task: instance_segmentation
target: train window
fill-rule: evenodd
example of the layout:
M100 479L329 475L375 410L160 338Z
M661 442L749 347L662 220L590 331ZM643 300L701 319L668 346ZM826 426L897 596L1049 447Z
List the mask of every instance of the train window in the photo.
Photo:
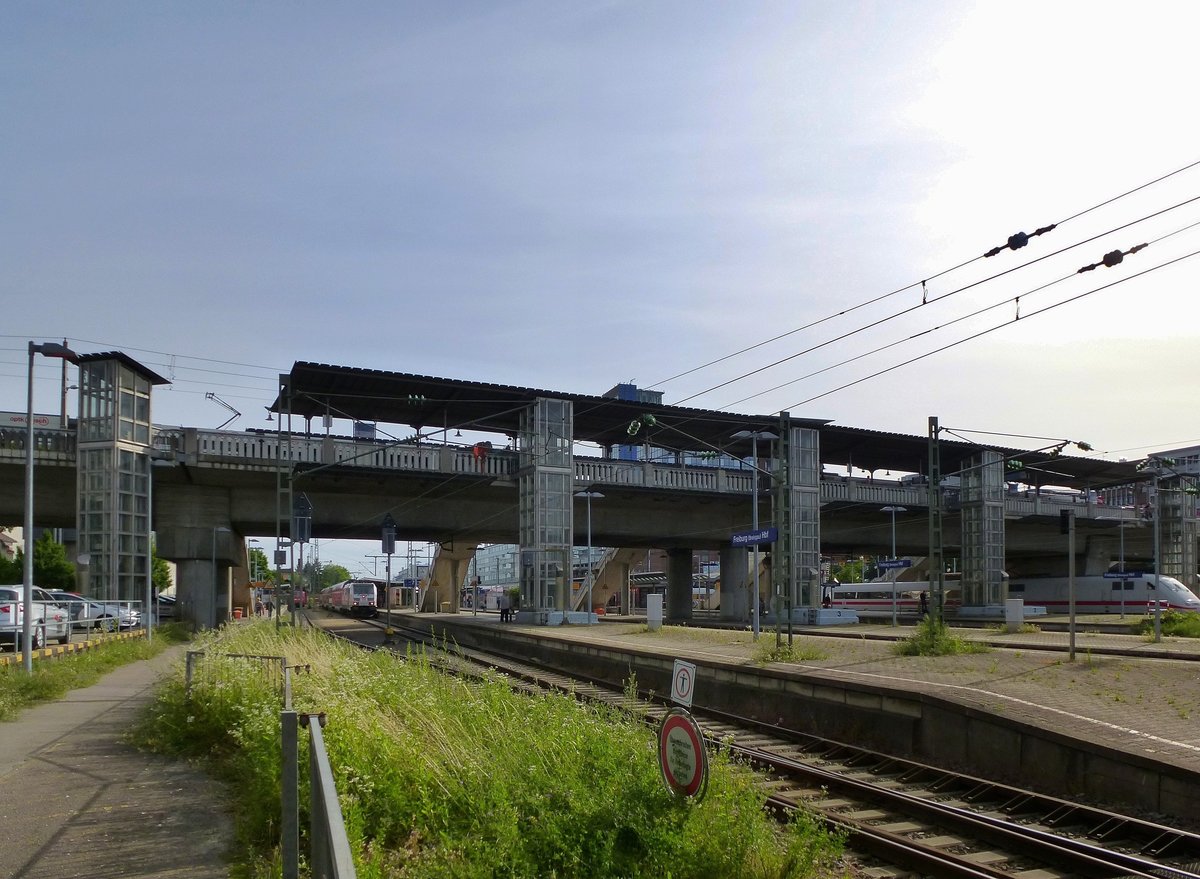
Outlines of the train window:
M1010 582L1007 590L1011 593L1023 593L1025 590L1025 584L1021 583L1016 583Z

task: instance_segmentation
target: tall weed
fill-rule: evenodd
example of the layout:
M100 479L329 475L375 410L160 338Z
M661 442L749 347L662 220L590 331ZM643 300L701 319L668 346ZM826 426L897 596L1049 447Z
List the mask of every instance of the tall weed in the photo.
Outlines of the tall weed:
M564 695L516 696L500 678L474 683L440 674L419 651L400 660L386 652L369 653L334 643L318 632L241 625L221 641L222 651L286 655L290 664L310 664L313 672L294 679L293 696L297 711L327 713L324 731L360 877L548 879L555 877L740 877L773 879L817 877L840 855L840 841L804 817L781 829L762 811L763 796L749 771L719 754L713 756L707 795L702 802L676 800L661 782L653 733L613 709L586 705ZM252 852L246 872L253 877L278 876L277 837L279 738L279 696L234 661L218 675L206 674L189 702L179 681L165 690L139 733L142 741L178 755L210 759L238 789L240 836Z

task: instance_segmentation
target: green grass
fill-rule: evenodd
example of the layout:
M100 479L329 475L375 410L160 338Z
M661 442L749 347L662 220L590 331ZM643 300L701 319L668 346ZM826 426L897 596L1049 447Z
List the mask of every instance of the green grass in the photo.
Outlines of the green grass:
M565 695L518 696L499 679L473 683L441 675L419 653L404 660L333 643L317 632L253 624L225 632L218 647L225 652L286 655L290 664L310 664L313 672L294 678L296 710L327 712L324 732L360 878L409 877L416 879L549 879L571 877L635 877L783 879L829 876L841 843L805 815L782 828L763 813L763 795L749 771L721 753L713 754L707 795L702 802L676 800L664 787L658 767L654 732L609 708L589 707ZM189 703L178 679L165 686L137 734L138 742L178 756L205 760L230 782L237 797L237 829L246 861L236 869L251 879L279 876L279 702L270 682L234 661L209 658ZM217 645L206 637L196 648L213 650Z
M777 647L776 640L772 637L763 637L754 646L753 662L758 665L764 665L774 662L791 662L818 661L828 658L828 654L810 645L795 643L791 645L780 643Z
M169 646L188 639L183 626L169 625L156 628L154 640L148 643L144 638L112 640L97 643L85 650L51 658L36 659L32 664L33 674L27 674L20 661L0 667L0 721L11 720L23 709L36 704L57 699L71 690L89 686L117 667L136 661L150 658Z
M938 620L931 616L927 616L918 625L913 635L894 644L895 653L905 656L936 656L985 653L990 649L986 645L964 639L952 634L944 621Z

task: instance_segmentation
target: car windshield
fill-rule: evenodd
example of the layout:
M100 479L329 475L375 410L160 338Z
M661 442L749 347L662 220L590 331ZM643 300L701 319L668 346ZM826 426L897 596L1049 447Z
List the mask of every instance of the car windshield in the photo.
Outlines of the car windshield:
M17 590L13 589L0 589L0 600L11 601L19 600L19 595Z

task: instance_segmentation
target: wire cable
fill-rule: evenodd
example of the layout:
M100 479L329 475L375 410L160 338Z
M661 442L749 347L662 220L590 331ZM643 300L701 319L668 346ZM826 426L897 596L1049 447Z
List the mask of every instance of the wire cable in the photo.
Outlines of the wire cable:
M657 387L792 335L819 325L919 286L924 286L930 281L935 280L984 258L984 253L958 264L936 273L918 282L913 282L890 292L872 298L848 308L806 324L695 367L689 369L657 382L652 382L650 387ZM1052 225L1060 226L1135 193L1200 165L1199 159L1184 166L1069 216Z

